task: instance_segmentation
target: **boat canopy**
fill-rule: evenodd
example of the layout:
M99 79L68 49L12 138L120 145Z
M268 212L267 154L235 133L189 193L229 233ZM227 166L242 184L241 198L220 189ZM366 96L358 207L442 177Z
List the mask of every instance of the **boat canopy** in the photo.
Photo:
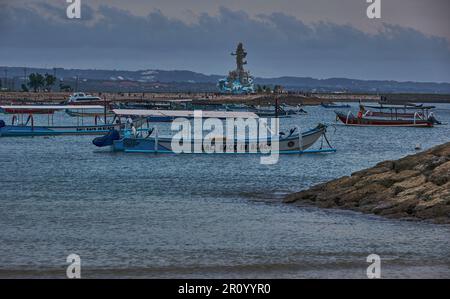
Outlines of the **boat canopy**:
M187 117L191 118L194 117L194 110L146 110L124 109L115 109L111 110L117 115L122 116L141 116L145 117L149 116L164 117ZM202 112L202 117L207 118L259 118L258 115L252 112L242 112L220 111L212 111L196 110Z
M58 110L73 109L73 110L77 109L81 110L98 109L104 109L104 106L98 105L3 105L5 106L0 106L1 109L5 109L24 110L31 110L35 111L40 110L45 110L43 111L52 110L56 111Z

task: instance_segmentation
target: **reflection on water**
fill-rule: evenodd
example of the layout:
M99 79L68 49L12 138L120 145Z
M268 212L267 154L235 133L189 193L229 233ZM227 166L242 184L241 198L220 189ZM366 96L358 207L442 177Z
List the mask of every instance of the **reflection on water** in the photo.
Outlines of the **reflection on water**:
M74 252L81 256L84 277L298 277L365 277L367 255L375 253L381 256L383 277L450 277L449 227L422 223L396 221L345 211L299 208L279 203L285 194L365 168L387 159L394 159L413 153L415 144L420 143L427 148L450 140L450 125L433 128L356 128L338 126L329 128L330 137L338 152L324 155L282 156L277 165L261 165L257 156L231 155L201 155L159 156L101 152L92 146L90 137L26 138L0 138L0 188L0 277L65 277L66 255ZM333 111L309 106L309 115L281 120L285 129L297 123L306 130L319 122L334 123ZM446 122L450 121L450 105L439 105L438 116ZM67 121L66 115L56 115Z

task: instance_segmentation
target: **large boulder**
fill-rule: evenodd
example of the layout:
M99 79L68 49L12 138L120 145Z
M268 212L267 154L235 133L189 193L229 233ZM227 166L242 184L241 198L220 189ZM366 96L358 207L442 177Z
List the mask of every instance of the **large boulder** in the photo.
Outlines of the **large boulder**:
M445 184L450 181L450 161L448 161L443 164L440 165L434 169L431 173L429 177L429 180L439 186L441 186Z

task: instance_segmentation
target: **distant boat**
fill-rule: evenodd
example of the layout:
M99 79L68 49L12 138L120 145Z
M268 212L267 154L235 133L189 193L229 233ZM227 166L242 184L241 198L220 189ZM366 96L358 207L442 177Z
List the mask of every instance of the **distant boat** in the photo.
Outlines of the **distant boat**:
M168 110L173 110L186 109L187 106L192 105L192 99L169 99L171 100L157 101L146 102L136 103L120 103L114 104L115 108L126 109L152 109L159 110L157 109Z
M272 118L277 116L280 118L284 118L289 117L293 114L290 114L286 111L280 107L279 106L278 111L275 111L275 108L271 109L270 108L264 109L266 108L259 108L254 110L250 110L252 111L260 117L272 117Z
M308 112L302 108L304 107L300 106L302 105L292 106L285 104L280 105L280 107L286 111L288 115L303 115L308 114Z
M39 107L35 109L27 109L15 108L11 108L3 107L5 108L0 108L0 113L9 114L53 114L53 113L58 110L49 109L45 110L46 109L40 109Z
M114 129L120 129L120 127L112 124L97 125L65 126L35 126L7 125L0 119L0 137L11 137L50 136L73 135L101 135L106 133Z
M225 107L225 111L231 111L229 112L236 111L234 112L243 111L250 111L253 109L248 106L249 105L241 104L225 104L224 107Z
M101 97L90 95L82 92L78 92L69 96L69 98L66 103L69 104L82 104L95 103L101 102L105 101L100 98Z
M248 111L256 113L259 117L275 117L284 118L289 117L295 115L303 115L308 113L305 110L300 107L290 108L288 106L284 105L280 105L280 106L269 107L265 108L252 108Z
M422 119L418 117L413 119L402 119L398 118L394 119L384 118L373 118L364 116L360 117L355 117L350 111L346 114L338 111L335 111L337 117L344 125L349 126L367 126L390 127L433 127L434 125L432 121L427 119Z
M332 108L337 109L346 108L350 108L352 107L348 104L344 104L328 103L321 103L321 106L324 108L328 108L326 109Z
M433 124L442 124L436 118L431 110L435 108L435 106L427 106L414 104L396 105L387 105L381 104L377 106L366 105L360 104L360 109L365 117L380 117L390 119L414 119L414 118L418 119L427 120L433 122Z
M81 124L73 125L61 125L57 126L53 125L53 112L58 111L63 111L67 109L98 110L105 109L101 106L87 105L32 105L28 106L24 105L12 105L8 106L0 106L2 110L20 111L21 113L12 117L12 125L7 125L4 120L0 120L0 137L19 137L42 136L80 135L101 135L113 130L121 130L125 127L122 123L91 124L93 125L84 124L83 118L80 119ZM44 112L49 111L48 115L47 125L35 125L33 115L37 110L39 114L44 114ZM135 126L138 127L147 121L144 119L135 120ZM23 123L18 123L20 118Z

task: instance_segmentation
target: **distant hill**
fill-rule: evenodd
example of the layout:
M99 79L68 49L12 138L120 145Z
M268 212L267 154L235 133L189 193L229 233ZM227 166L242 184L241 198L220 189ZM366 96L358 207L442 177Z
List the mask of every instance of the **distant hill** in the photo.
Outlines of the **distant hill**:
M318 79L303 77L281 77L277 78L258 78L258 84L278 84L290 89L296 89L312 91L337 92L344 91L352 92L375 93L430 93L445 94L450 93L450 83L440 83L404 82L381 80L361 80L341 78Z
M91 91L153 91L157 90L166 91L216 91L216 84L219 79L225 77L220 75L207 75L185 70L152 70L130 71L122 70L68 69L58 68L54 69L32 68L27 68L26 73L29 74L34 72L54 74L66 84L78 84L79 89L85 89ZM373 93L416 93L439 94L450 94L450 83L431 83L366 80L361 80L342 78L318 79L301 77L257 78L254 83L262 85L282 85L286 90L310 92L350 92ZM0 76L4 85L5 74L3 70L7 70L9 82L19 89L25 74L25 69L21 67L7 67L2 69Z

